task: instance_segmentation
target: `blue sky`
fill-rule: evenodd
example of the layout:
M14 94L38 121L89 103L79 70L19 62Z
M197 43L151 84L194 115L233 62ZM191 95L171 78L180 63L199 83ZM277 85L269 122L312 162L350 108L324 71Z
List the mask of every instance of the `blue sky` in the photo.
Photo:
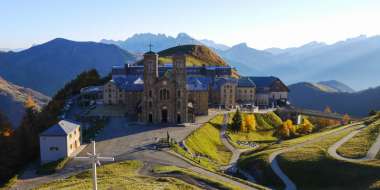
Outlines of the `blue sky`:
M107 1L101 0L6 0L0 2L0 48L24 48L36 44L42 43L57 37L61 37L81 41L98 41L103 38L116 40L125 39L135 33L149 32L154 33L163 33L174 36L181 32L185 32L198 39L206 38L229 45L233 45L242 42L247 42L249 46L261 49L273 47L287 47L298 46L314 40L331 43L361 34L372 35L380 34L380 0L320 0L316 1L286 0L195 0L188 1L182 0L111 0Z

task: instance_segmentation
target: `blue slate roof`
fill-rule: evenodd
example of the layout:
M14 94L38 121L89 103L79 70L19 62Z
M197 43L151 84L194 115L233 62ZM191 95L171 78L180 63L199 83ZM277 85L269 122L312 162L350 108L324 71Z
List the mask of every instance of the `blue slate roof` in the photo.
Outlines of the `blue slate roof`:
M221 88L220 87L226 83L230 83L235 84L239 81L238 80L233 78L216 78L213 84L212 88L213 90L217 90Z
M256 87L255 83L248 77L242 77L238 79L238 87L249 87L253 88Z
M66 136L70 133L77 129L79 126L80 128L80 124L70 121L65 120L61 120L56 124L52 126L40 134L40 136Z
M280 79L276 78L278 77L269 76L267 77L248 77L255 83L256 87L261 88L267 87L271 87L274 82Z
M206 77L200 77L190 76L188 77L187 78L187 90L192 91L207 91L208 89L208 87L211 81L212 80Z
M128 75L124 77L117 77L112 79L111 82L115 83L116 86L120 89L125 91L129 91L134 92L143 91L144 87L143 78L142 76L134 75Z

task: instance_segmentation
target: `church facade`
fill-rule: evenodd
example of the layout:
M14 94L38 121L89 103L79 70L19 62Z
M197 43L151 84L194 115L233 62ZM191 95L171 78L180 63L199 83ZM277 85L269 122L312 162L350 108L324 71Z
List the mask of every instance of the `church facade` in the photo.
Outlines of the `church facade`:
M126 107L127 115L135 118L144 123L165 123L176 124L180 123L193 122L198 115L207 115L210 107L234 108L239 104L244 104L259 105L263 107L277 106L277 102L287 100L288 88L278 78L272 77L235 77L233 68L229 66L198 66L186 67L186 55L180 54L176 54L172 56L172 64L160 65L158 55L154 52L150 51L145 53L141 64L128 64L123 67L112 67L112 79L103 86L103 103L111 105L121 105ZM255 80L259 82L259 86L256 85Z

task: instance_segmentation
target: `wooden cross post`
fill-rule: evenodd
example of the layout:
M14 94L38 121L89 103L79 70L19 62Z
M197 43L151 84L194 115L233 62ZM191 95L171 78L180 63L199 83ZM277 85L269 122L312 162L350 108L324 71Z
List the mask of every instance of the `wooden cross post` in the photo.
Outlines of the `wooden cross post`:
M88 160L91 162L92 166L92 170L93 186L93 190L97 190L97 175L96 171L97 163L100 167L100 161L114 161L114 158L112 157L100 157L99 154L96 154L95 141L92 141L93 150L92 153L86 153L90 156L86 157L76 157L73 159L82 160Z

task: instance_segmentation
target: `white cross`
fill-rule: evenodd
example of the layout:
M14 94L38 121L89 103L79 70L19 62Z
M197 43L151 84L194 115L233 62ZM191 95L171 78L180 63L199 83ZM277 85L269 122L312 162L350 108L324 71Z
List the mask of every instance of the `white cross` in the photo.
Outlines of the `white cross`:
M92 165L92 169L93 185L93 190L97 190L97 176L96 171L97 163L100 167L100 161L114 161L114 158L112 157L102 157L98 156L101 154L96 154L95 143L95 141L92 141L93 150L92 153L86 153L90 156L88 157L76 157L73 159L82 160L87 160L91 161Z

